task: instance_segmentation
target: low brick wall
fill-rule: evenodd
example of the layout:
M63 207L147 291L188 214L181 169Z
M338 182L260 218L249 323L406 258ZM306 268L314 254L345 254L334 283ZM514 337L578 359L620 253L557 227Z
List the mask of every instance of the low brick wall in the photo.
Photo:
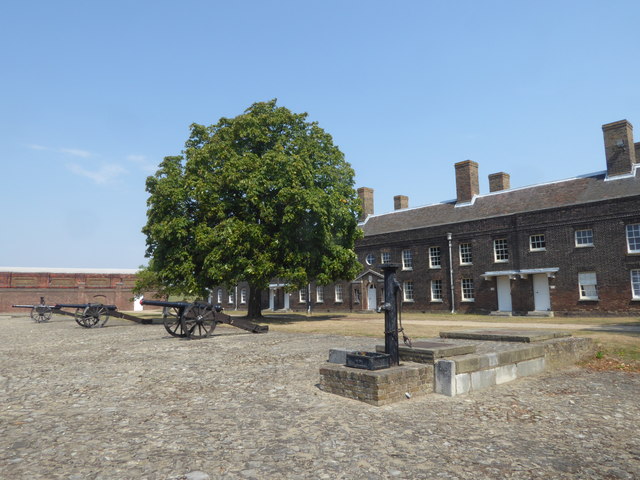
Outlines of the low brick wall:
M410 397L425 395L434 392L433 377L433 365L409 363L404 363L399 366L381 370L373 371L356 369L334 364L328 364L320 368L320 388L324 391L361 401L376 406L381 406L407 399L407 392Z

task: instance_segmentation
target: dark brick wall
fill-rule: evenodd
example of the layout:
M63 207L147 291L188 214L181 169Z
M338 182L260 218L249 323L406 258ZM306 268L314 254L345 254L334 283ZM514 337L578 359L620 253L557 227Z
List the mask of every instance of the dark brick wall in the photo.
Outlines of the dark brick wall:
M68 273L32 273L0 272L0 312L14 313L18 311L12 308L12 304L38 304L41 297L45 297L46 304L52 305L58 303L99 303L116 305L120 310L133 310L133 297L132 288L135 283L136 276L125 274L90 274Z
M433 227L366 237L359 242L356 250L362 263L368 254L374 254L378 260L382 250L390 251L392 262L401 263L401 250L412 249L413 271L398 271L399 281L413 280L414 284L415 301L404 305L406 310L427 311L450 311L451 299L447 232L452 233L452 252L455 292L455 311L487 313L498 308L495 277L485 279L481 276L487 272L545 268L559 268L558 272L549 279L552 310L558 313L576 314L635 313L640 312L640 302L631 300L630 269L640 268L640 255L627 255L625 225L640 222L640 196L576 206ZM523 313L534 309L532 276L511 280L512 304L514 312ZM580 301L577 274L581 272L596 272L599 301ZM506 238L509 246L509 262L496 264L493 255L493 239ZM594 247L576 248L575 243L575 229L593 229ZM461 302L461 278L473 278L475 289L475 302ZM442 279L444 302L435 304L429 300L431 279ZM472 243L473 266L460 265L458 249L460 243ZM429 269L428 250L430 246L440 246L442 254L442 265L440 269ZM546 251L529 251L529 237L534 234L545 234Z

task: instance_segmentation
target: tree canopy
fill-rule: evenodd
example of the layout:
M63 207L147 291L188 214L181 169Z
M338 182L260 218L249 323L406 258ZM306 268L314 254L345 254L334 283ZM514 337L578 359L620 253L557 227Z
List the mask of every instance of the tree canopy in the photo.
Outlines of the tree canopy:
M182 155L165 157L154 176L147 177L146 189L149 194L147 220L143 232L146 236L148 264L141 272L136 288L138 292L152 289L162 294L206 295L207 290L215 285L232 286L243 280L250 286L249 316L260 316L260 293L275 277L292 288L300 288L314 280L321 284L354 277L360 269L353 247L361 234L357 226L360 202L354 189L354 172L328 134L314 122L307 121L307 113L296 114L272 101L252 104L243 114L233 118L222 118L213 126L193 124Z

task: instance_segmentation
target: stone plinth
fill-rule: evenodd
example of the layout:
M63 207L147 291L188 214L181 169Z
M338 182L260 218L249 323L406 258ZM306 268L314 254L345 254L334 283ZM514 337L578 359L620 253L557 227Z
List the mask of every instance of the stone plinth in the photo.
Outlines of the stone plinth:
M320 368L320 388L324 391L361 401L376 406L386 405L413 397L425 395L433 392L433 366L425 364L404 363L400 365L382 370L373 371L350 368L342 365L328 364Z
M491 330L483 329L481 330L467 330L448 332L440 332L440 338L458 339L477 340L526 343L539 342L553 339L571 337L570 333L558 331L522 330L511 330L505 329Z
M411 347L403 345L399 345L399 354L402 361L433 364L437 359L454 356L468 354L475 352L477 346L470 344L458 344L430 341L418 341L413 343ZM376 345L376 351L381 352L385 351L385 345Z

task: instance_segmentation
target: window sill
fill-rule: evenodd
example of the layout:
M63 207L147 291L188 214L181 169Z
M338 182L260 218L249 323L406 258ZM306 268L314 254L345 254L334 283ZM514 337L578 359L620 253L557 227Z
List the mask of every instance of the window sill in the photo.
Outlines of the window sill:
M494 260L494 263L507 263L510 261L508 260Z
M580 298L579 301L582 302L598 302L600 299L596 297L594 298Z
M575 248L593 248L594 246L594 244L586 244L582 245L575 245Z
M414 303L415 301L416 300L408 299L410 300L405 299L404 298L403 303Z
M435 270L439 270L443 267L439 266L430 266L429 269Z
M531 254L532 253L539 252L546 252L546 248L541 248L543 249L530 249Z
M436 300L432 300L429 302L434 303L443 303L443 300L441 299L434 299Z
M471 266L474 264L472 263L461 263L458 265L463 266Z
M404 268L403 266L402 271L413 271L413 267Z
M462 299L461 302L464 303L474 303L475 301L475 299Z

